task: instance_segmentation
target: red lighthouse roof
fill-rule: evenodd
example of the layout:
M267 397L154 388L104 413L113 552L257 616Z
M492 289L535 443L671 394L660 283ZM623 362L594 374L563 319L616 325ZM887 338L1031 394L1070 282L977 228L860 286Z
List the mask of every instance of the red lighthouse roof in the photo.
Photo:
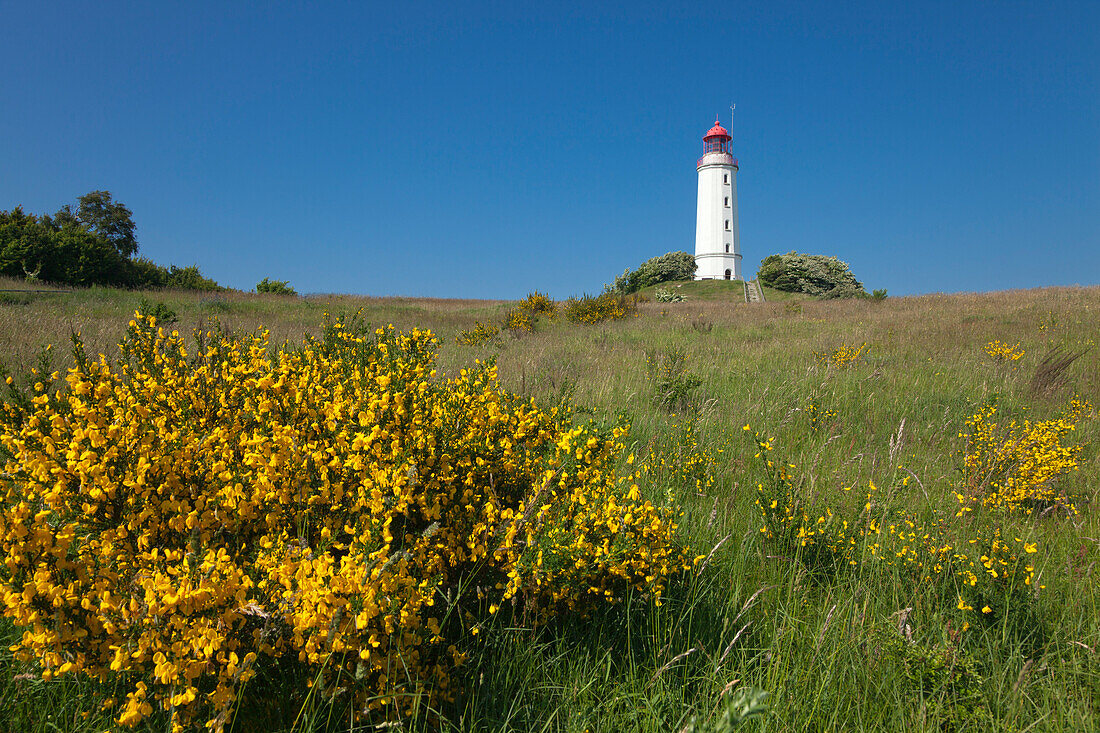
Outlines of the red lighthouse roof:
M708 131L704 137L704 141L711 138L720 138L731 139L731 138L726 129L721 126L719 120L716 119L714 126Z

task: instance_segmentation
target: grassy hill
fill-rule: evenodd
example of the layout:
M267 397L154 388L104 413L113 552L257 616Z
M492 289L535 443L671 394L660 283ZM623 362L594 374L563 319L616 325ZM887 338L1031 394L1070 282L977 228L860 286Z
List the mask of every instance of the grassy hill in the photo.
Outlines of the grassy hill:
M657 289L665 289L677 294L683 295L686 299L694 301L713 301L736 302L744 303L744 283L739 280L704 280L700 281L688 280L661 283L641 289L639 293L652 299Z
M657 289L663 288L682 295L689 301L744 303L744 283L739 280L704 280L702 281L685 281L667 282L641 289L639 293L652 299ZM809 296L797 293L791 293L763 287L765 300L771 302L782 302L792 300L808 300Z
M635 316L587 327L543 317L532 334L503 333L479 347L456 345L455 335L479 321L499 320L513 303L339 296L298 297L92 290L0 296L0 361L18 377L45 358L48 369L65 372L69 334L79 330L92 352L114 357L135 308L163 303L183 331L215 319L232 331L270 327L273 343L317 332L323 313L361 313L373 325L429 328L437 334L439 376L455 375L478 359L494 358L503 387L543 405L570 404L576 419L631 425L619 470L633 473L646 498L680 507L679 537L705 560L673 586L660 607L639 596L583 619L562 620L536 631L519 610L464 642L469 658L463 692L436 717L407 722L407 729L481 731L720 731L728 703L743 688L767 691L769 713L744 723L744 730L863 730L1072 731L1100 729L1100 419L1092 406L1070 415L1073 398L1100 404L1100 288L1056 288L994 293L890 298L882 302L802 300L795 310L766 290L767 304L744 304L741 282L707 281L663 285L688 297L685 303L643 303ZM0 729L99 731L114 725L111 711L99 712L108 688L79 678L46 683L6 650L0 658ZM348 730L348 711L339 695L330 703L308 693L292 671L274 669L247 688L234 730ZM1013 511L980 503L1000 476L1019 476L1025 462L1044 490L1074 505L1036 499ZM1074 427L1042 434L1033 447L1024 436L1058 418ZM995 340L1016 348L1019 358L995 358L986 349ZM964 556L982 559L973 586L961 571ZM5 650L22 632L4 622ZM154 717L143 730L163 729L166 720ZM1059 370L1057 357L1077 355Z

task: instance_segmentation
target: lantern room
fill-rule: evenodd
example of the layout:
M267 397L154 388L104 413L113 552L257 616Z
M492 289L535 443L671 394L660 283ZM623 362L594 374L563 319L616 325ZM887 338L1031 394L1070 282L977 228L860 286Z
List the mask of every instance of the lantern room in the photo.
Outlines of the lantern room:
M729 145L732 138L716 119L714 126L707 132L703 139L704 146L703 151L704 155L710 153L721 153L730 154Z

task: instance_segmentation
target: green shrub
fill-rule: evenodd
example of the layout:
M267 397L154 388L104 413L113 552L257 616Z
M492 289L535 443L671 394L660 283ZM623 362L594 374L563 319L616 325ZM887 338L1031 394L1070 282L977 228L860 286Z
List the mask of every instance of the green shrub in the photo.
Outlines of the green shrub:
M985 706L982 688L983 679L972 656L963 649L946 642L921 643L912 638L910 628L905 622L908 614L906 609L899 622L902 631L883 625L874 626L870 635L870 666L873 671L891 679L901 690L917 699L940 698L946 703L940 708L941 714L945 713L942 730L952 730L978 720L989 721L989 712Z
M654 399L656 404L668 410L681 409L688 406L693 400L695 391L703 384L702 379L687 370L687 354L679 347L662 352L650 352L646 357L649 376L654 388Z
M851 272L847 264L834 257L819 255L809 255L792 252L784 255L771 255L762 261L758 274L758 280L762 285L786 292L795 292L830 298L845 297L858 297L866 295L862 285Z
M29 293L0 293L0 305L28 305L33 302L34 296Z
M142 314L155 317L157 325L169 325L178 322L178 314L165 303L161 301L154 303L150 303L144 296L141 301L138 309Z
M281 295L297 295L296 291L289 285L289 281L284 281L274 280L266 277L257 284L255 290L258 293Z
M629 294L649 286L663 282L693 279L697 267L694 256L686 252L678 251L649 259L641 264L637 270L632 271L628 268L612 285L605 286L605 292Z
M178 267L173 265L168 268L165 283L165 288L179 290L206 291L220 291L225 289L212 279L203 276L196 265L185 267Z

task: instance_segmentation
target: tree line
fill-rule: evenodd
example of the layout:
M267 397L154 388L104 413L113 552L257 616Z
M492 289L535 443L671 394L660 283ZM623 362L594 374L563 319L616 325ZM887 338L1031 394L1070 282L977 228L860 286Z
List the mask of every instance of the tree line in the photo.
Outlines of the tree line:
M214 280L204 277L196 266L180 267L159 265L146 258L137 256L138 244L132 212L107 191L92 191L78 199L76 210L66 204L54 216L27 214L18 206L9 211L0 211L0 274L16 278L74 286L98 285L129 288L161 288L195 290L223 290Z

